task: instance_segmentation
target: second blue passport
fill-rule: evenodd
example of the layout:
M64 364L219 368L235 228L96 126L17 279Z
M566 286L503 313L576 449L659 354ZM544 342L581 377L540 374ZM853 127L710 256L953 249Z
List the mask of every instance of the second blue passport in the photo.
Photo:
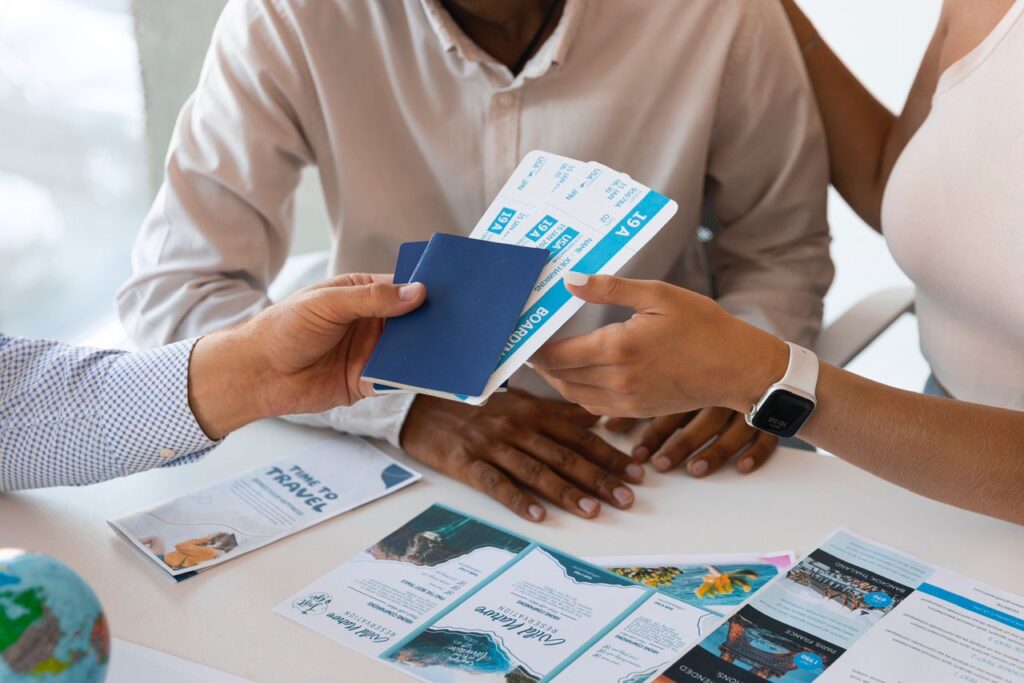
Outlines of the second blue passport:
M547 259L547 250L499 243L437 233L426 246L409 280L423 283L427 289L427 299L420 308L407 315L389 320L362 375L368 380L441 393L477 396L482 393ZM402 249L414 252L419 248L410 244Z

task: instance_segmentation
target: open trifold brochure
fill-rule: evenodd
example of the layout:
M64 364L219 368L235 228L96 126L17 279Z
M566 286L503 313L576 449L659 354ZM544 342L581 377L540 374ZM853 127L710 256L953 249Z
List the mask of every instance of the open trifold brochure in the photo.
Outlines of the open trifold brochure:
M379 393L410 391L481 405L511 377L584 303L568 292L562 279L568 271L586 274L614 274L643 248L677 211L677 203L626 175L596 162L584 162L542 151L527 154L468 236L435 233L429 241L402 244L395 265L395 283L420 282L426 286L427 299L418 310L389 321L362 374Z
M945 571L841 529L794 567L786 552L759 557L692 558L664 556L582 560L447 507L434 505L394 532L277 606L274 611L340 643L425 681L639 683L646 681L730 682L835 680L865 682L958 680L991 683L1019 682L1024 671L1024 600Z

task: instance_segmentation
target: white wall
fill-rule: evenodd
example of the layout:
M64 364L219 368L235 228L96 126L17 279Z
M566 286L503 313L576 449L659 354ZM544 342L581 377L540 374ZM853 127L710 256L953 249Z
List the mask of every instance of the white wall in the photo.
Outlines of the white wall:
M798 0L825 40L881 101L894 111L901 109L938 19L942 0ZM833 254L837 269L836 281L826 300L826 321L832 320L869 292L893 286L908 286L909 282L893 261L882 238L863 223L833 190L830 200L829 216L834 239ZM883 382L908 389L919 390L928 374L928 368L918 349L916 322L912 316L905 316L852 364L849 369Z

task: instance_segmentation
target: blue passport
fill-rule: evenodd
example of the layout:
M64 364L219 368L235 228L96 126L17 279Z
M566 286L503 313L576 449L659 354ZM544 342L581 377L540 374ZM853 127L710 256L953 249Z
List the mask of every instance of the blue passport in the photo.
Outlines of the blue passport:
M427 241L405 243L401 244L393 275L393 284L404 284L408 283L428 243ZM401 393L405 391L389 385L374 384L373 389L378 394Z
M427 240L418 242L410 242L404 243L400 246L393 277L394 284L404 284L409 283L414 272L428 244Z
M430 239L408 281L422 282L427 287L427 299L420 308L407 315L389 320L363 374L365 379L415 391L472 396L481 395L547 259L547 250L437 233ZM411 260L417 249L417 243L407 243L400 251L395 281L399 282L401 262Z

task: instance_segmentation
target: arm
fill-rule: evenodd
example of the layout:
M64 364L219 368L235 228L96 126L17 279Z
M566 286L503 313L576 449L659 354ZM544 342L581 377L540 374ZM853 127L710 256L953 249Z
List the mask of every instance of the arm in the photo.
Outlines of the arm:
M945 11L923 62L904 109L899 116L894 115L871 94L819 37L814 27L793 0L781 0L802 53L824 123L828 142L832 183L859 216L876 230L881 231L881 205L886 183L898 156L930 111L930 95L934 92L939 75L939 59L947 27Z
M639 313L628 321L585 335L550 343L534 358L534 366L565 396L592 411L608 415L657 415L714 404L745 413L784 372L789 356L783 341L731 316L707 298L666 284L597 276L569 288L586 301L634 307ZM817 409L800 433L801 437L870 472L926 496L1024 525L1024 457L1020 448L1024 432L1024 413L920 395L887 387L822 362L817 389ZM642 352L658 348L656 355Z
M825 140L813 95L781 9L773 2L750 2L733 44L724 73L708 161L708 192L716 214L725 226L709 245L709 258L719 303L728 311L764 329L799 343L810 343L821 327L822 301L833 277L826 212L828 177Z
M373 276L342 276L298 293L239 327L140 353L80 349L57 343L0 337L0 491L49 486L88 484L156 467L196 461L229 432L261 417L321 410L358 401L369 391L358 379L382 327L381 318L405 313L419 305L425 296L423 285L396 286L374 281Z

